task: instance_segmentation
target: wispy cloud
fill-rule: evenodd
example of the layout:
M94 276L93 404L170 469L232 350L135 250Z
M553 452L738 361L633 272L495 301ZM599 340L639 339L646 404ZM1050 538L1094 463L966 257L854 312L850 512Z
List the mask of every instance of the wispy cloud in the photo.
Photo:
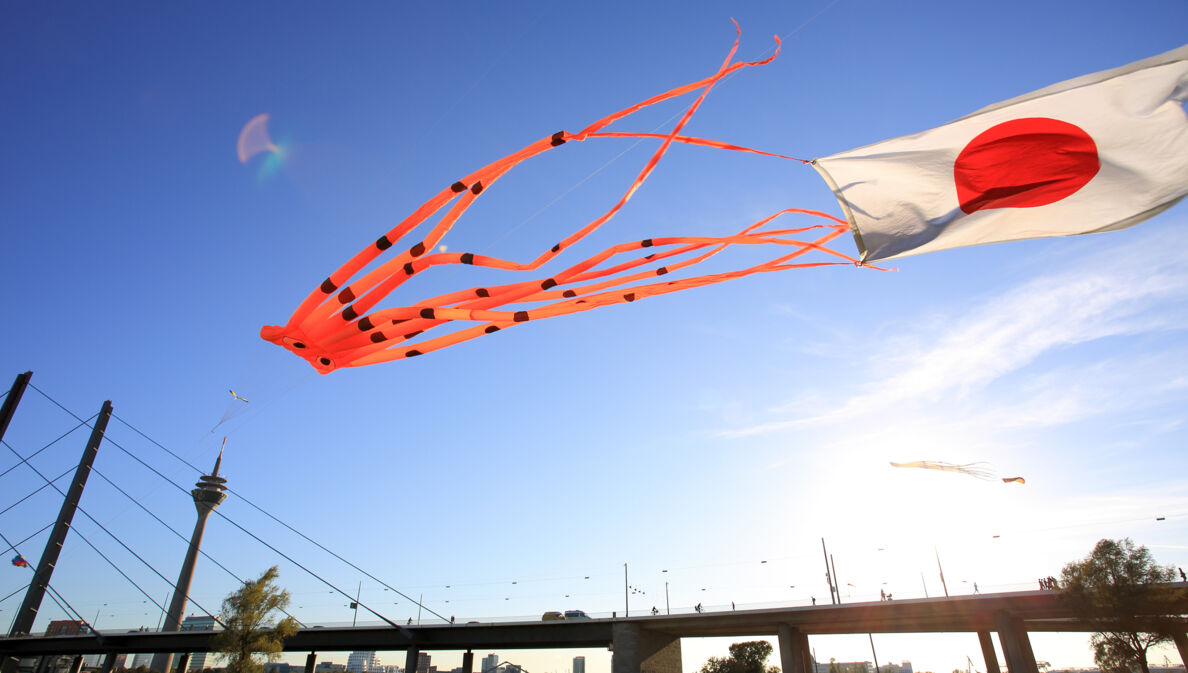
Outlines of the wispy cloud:
M1069 263L1064 268L1015 285L998 295L954 311L940 332L911 334L890 348L874 349L866 371L878 372L846 400L819 414L803 415L803 406L789 405L772 410L768 420L722 431L723 436L757 435L795 427L835 423L923 406L942 400L950 410L1003 377L1026 368L1043 355L1076 345L1107 338L1188 328L1188 257L1170 234L1150 235L1133 243ZM1069 388L1067 376L1052 384L1038 374L1028 389L1016 391L1013 398L982 412L1000 425L1057 424L1077 420L1099 408L1106 388L1088 379L1086 389ZM1159 387L1183 388L1183 377L1162 383ZM1117 367L1102 367L1099 376L1116 378ZM1091 370L1095 365L1091 362L1079 366Z

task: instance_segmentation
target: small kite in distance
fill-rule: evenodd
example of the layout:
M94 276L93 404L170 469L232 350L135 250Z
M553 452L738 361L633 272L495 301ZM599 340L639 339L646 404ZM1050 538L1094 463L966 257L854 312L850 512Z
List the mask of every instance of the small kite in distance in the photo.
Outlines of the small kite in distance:
M984 480L990 480L995 476L992 471L984 467L988 463L980 462L961 464L954 464L945 462L924 460L902 463L890 462L891 467L902 468L915 468L956 472L969 475Z
M229 390L229 394L230 393L234 399L241 401L245 403L249 403L247 399L240 396L233 390Z
M11 561L12 565L18 567L30 567L30 565L22 555L18 554Z
M988 463L980 462L962 464L955 464L938 461L929 461L925 460L902 463L890 462L891 467L902 468L915 468L956 472L969 475L982 480L993 480L997 475L987 467ZM1003 483L1013 483L1026 484L1025 479L1019 475L1014 477L999 477Z

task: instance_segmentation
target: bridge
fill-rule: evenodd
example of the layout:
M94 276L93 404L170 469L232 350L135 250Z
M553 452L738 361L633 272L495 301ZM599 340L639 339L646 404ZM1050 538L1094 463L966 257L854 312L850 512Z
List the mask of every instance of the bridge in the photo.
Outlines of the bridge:
M463 672L473 673L473 649L535 649L607 647L613 651L612 673L681 673L680 638L776 636L784 673L813 673L808 636L830 634L961 632L978 633L988 673L1000 673L999 660L989 633L997 632L1007 668L1020 673L1039 673L1027 633L1097 631L1087 615L1073 614L1053 591L1031 591L954 597L886 601L849 604L570 621L450 624L402 627L305 628L285 642L285 652L308 652L306 673L312 673L317 651L406 650L406 670L415 670L420 651L464 651ZM208 631L104 633L80 636L20 637L0 639L0 656L23 658L50 655L105 654L103 673L111 673L117 654L208 651L213 633ZM1152 586L1148 595L1149 616L1138 616L1133 626L1155 628L1155 615L1188 615L1188 582ZM1174 639L1183 660L1188 661L1188 618L1175 618Z

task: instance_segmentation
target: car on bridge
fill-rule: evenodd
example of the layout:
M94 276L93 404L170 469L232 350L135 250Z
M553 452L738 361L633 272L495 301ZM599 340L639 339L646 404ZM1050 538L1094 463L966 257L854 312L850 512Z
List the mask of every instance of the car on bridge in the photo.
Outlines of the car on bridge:
M542 614L542 621L549 621L564 620L565 616L561 612L557 611L550 611Z
M564 619L569 620L587 620L592 618L582 610L569 610L564 613Z

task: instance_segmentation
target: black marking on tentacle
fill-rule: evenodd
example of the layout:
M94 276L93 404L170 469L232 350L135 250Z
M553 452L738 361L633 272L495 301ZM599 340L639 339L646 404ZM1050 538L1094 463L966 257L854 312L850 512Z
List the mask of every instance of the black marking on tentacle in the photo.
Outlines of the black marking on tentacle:
M645 239L641 241L641 247L650 247L654 246L653 239L648 238L650 239Z
M633 293L628 293L624 295L623 294L623 298L627 301L632 302L636 299L636 295Z
M358 314L352 305L346 307L342 312L342 316L345 321L349 322L353 320L358 317Z
M370 334L370 340L374 343L379 343L384 341L388 338L381 332L377 331Z
M410 248L409 253L414 257L418 257L424 253L426 249L424 242L421 242Z
M349 286L342 290L339 294L337 298L340 304L347 304L355 300L355 296Z
M489 297L490 295L489 291L485 288L478 288L475 290L477 297Z
M550 278L541 283L541 290L547 290L557 285L556 279Z
M451 185L451 190L455 193L460 193L466 190L466 185L459 180Z
M551 146L555 147L563 144L567 142L567 141L564 137L565 132L563 130L555 133L551 136Z
M406 340L411 339L423 333L423 330L418 330L413 332L405 334L403 337Z
M472 187L471 185L471 190L472 194L477 195L483 191L484 187L481 182L482 181L477 181Z
M356 324L360 331L367 331L373 329L374 325L371 320L371 316L365 316Z
M460 256L460 263L465 264L472 265L474 262L474 253L465 253Z
M664 275L668 273L669 271L666 266L664 267L660 267L660 268L656 270L656 275Z
M385 235L376 240L375 245L379 251L383 251L389 248L392 244L390 240Z
M420 317L426 319L435 319L435 312L433 308L425 308L420 311Z
M322 292L328 295L332 293L337 289L337 285L332 282L330 278L326 278L321 285L320 288Z
M653 259L655 255L653 254L648 254L650 255L646 255L643 259L645 260L649 260Z
M565 290L563 293L563 297L567 298L571 298L576 296L578 294L573 290Z
M523 322L529 320L529 316L527 311L517 311L513 316L514 322Z
M299 349L305 349L306 345L302 342L298 341L295 341L291 344L294 348Z
M410 276L414 274L415 270L412 263L410 262L403 265L403 269L406 274Z
M560 251L561 247L561 243L557 243L559 244L555 244L551 249L551 252L555 253Z
M490 334L500 330L501 328L495 325L488 325L484 330L485 334Z
M414 349L410 350L405 353L406 357L413 357L418 356L423 354L422 352Z

